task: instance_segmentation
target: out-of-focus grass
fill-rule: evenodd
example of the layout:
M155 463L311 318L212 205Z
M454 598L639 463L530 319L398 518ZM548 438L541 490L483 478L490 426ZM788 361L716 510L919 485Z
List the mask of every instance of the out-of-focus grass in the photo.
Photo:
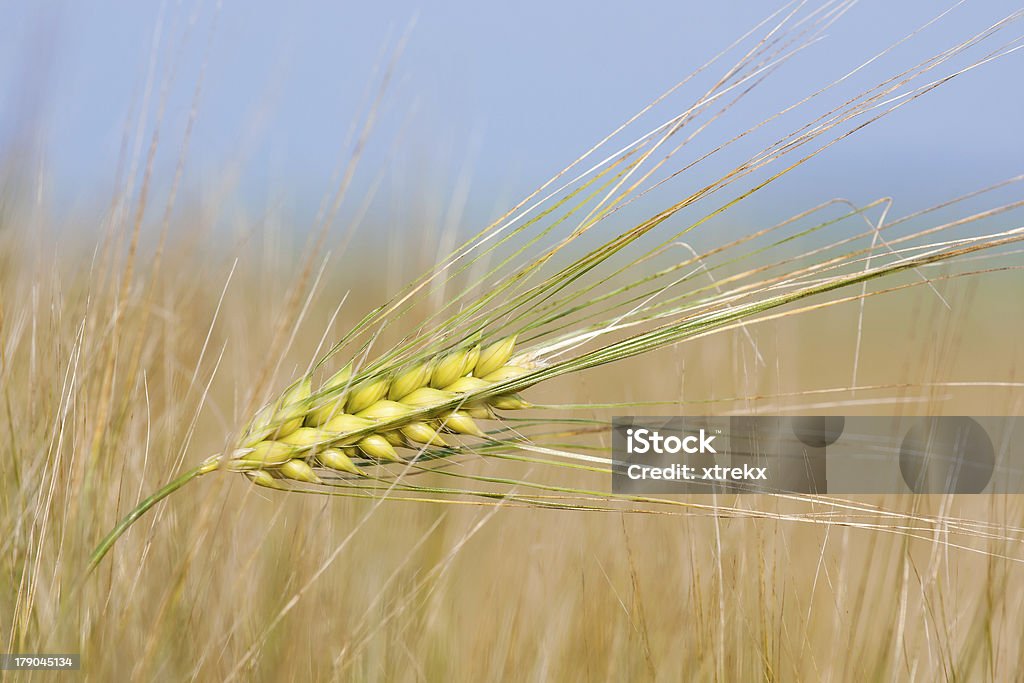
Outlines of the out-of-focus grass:
M126 290L121 285L125 257L121 236L55 249L44 221L24 217L0 229L0 387L0 600L5 651L81 653L86 677L93 680L268 680L708 679L729 680L1001 679L1015 674L1022 660L1024 554L1019 547L1024 507L1016 497L890 497L863 499L898 516L757 496L694 500L770 513L766 519L722 518L703 510L672 516L557 511L305 497L255 490L239 476L210 476L173 497L133 529L96 573L81 584L88 553L115 520L179 468L224 448L253 406L309 364L341 299L350 294L326 335L328 342L387 294L381 272L396 266L388 247L354 252L322 278L279 366L266 357L288 290L303 266L299 253L275 248L259 228L239 243L215 238L202 222L177 225L156 269L151 245L144 244ZM717 335L537 387L527 397L537 402L681 401L675 410L693 414L806 409L816 412L1017 414L1022 410L1020 386L955 387L945 383L980 379L1013 382L1024 358L1019 273L940 283L952 311L925 287L867 301L858 375L859 390L851 390L857 303L750 327L749 332ZM990 524L970 544L914 517L917 513ZM400 267L416 273L429 265L431 248L413 248L405 231ZM531 466L482 459L464 466L480 472L523 475ZM604 477L574 475L573 484L610 488ZM565 481L570 475L533 470L530 478ZM110 392L104 386L107 359L114 364ZM581 413L602 420L614 410ZM255 398L252 384L269 377ZM756 363L752 340L767 363Z

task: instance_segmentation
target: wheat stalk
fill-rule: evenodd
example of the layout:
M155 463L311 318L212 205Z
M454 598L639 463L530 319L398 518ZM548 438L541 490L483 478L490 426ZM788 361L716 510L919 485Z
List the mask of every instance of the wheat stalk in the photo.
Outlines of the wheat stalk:
M959 75L1020 49L1019 36L950 73L935 75L935 69L987 41L1023 15L1019 12L939 55L912 66L800 126L662 210L572 257L570 251L632 202L737 143L758 128L821 96L845 77L665 176L665 164L699 133L796 52L815 42L850 3L830 3L802 18L792 9L688 108L608 154L597 156L626 126L615 132L488 228L452 251L439 265L367 315L282 394L259 410L226 453L211 456L144 500L101 541L90 559L95 568L119 537L148 509L196 478L221 469L244 474L256 484L280 490L361 497L385 495L419 500L468 495L539 506L574 509L611 509L612 504L677 505L666 501L525 481L456 474L437 467L469 453L609 473L609 459L540 444L525 435L521 424L501 418L503 412L533 407L518 394L543 381L614 362L705 335L875 295L867 291L792 308L800 302L903 273L912 279L895 281L889 290L928 285L940 278L927 275L936 265L1001 253L1024 239L1024 227L961 238L936 239L940 232L1005 215L1024 205L1020 200L902 234L897 229L929 215L927 211L879 223L791 255L786 250L810 237L867 217L870 204L808 226L804 222L834 205L822 205L720 247L653 267L689 233L853 133ZM406 316L423 297L469 275L493 258L497 264L447 298L442 306L398 343L368 362L378 330ZM503 485L503 491L417 486L405 476L428 469L469 481ZM638 253L634 249L673 219L710 202L718 203ZM717 195L777 161L784 168L720 201ZM313 389L315 376L346 349L352 360ZM946 208L1022 179L1017 178L935 208ZM564 418L551 411L535 423L547 428ZM1017 266L1012 265L941 275L957 277ZM766 264L745 265L766 254L780 255ZM673 147L678 135L694 126L696 131ZM871 239L870 247L857 246L857 239ZM559 438L580 433L569 428Z

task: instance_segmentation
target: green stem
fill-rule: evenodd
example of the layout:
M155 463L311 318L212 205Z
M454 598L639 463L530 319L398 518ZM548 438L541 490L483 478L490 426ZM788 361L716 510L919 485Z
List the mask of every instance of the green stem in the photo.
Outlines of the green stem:
M87 571L87 574L92 572L99 564L114 544L128 529L131 525L156 504L194 479L217 468L216 462L207 461L183 474L160 489L142 501L107 534L92 553Z

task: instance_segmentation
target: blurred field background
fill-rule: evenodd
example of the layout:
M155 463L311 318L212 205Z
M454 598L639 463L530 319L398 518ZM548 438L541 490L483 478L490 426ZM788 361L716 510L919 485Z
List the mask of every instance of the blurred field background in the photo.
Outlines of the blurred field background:
M647 7L627 15L572 5L504 11L459 5L391 9L183 5L82 6L18 7L5 27L0 172L0 631L7 652L80 652L88 680L1008 680L1024 666L1024 502L1017 497L881 497L829 504L763 496L693 497L699 508L672 516L313 498L262 491L238 476L208 476L170 498L134 528L93 576L79 586L90 550L115 521L177 469L225 448L254 409L305 369L320 348L444 254L457 237L480 227L763 15L753 2L730 7ZM687 343L529 390L533 402L678 401L679 413L1020 414L1024 411L1024 274L1009 272L936 284L951 308L922 286L868 300L857 351L858 304L845 304ZM904 214L1020 173L1022 96L1012 87L1021 60L1010 58L861 133L750 205L742 205L695 238L698 248L763 227L835 196L862 202L892 195ZM814 82L833 77L940 11L925 3L863 3L838 28L819 59L794 60L751 111L786 103ZM927 53L1009 11L990 3L966 6L919 50ZM354 160L358 159L346 196L311 259L311 244ZM532 477L609 490L605 477L533 472ZM485 460L470 465L490 474L521 476L526 465ZM606 420L615 410L591 410L578 415Z

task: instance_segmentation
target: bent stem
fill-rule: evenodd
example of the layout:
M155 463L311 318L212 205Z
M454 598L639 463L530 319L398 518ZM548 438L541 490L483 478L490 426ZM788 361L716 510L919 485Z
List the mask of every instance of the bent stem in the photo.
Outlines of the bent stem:
M156 504L194 479L217 468L218 464L215 458L211 458L198 466L186 472L143 500L110 531L97 546L90 557L90 562L86 573L90 574L99 564L118 539L129 529L131 525Z

